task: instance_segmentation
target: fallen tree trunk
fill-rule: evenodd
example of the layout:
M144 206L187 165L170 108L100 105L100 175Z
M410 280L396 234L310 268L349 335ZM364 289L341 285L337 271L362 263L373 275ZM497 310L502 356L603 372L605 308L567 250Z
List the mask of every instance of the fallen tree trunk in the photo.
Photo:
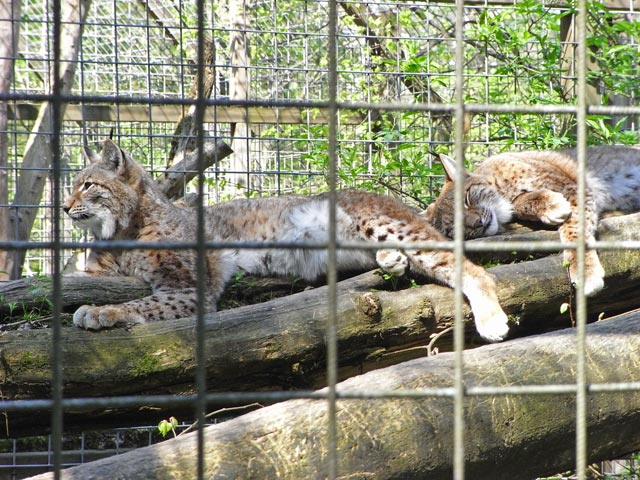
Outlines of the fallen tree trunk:
M337 405L337 478L391 479L396 478L452 479L453 437L453 398L432 396L423 398L340 399ZM572 469L575 464L575 394L471 396L465 399L465 472L467 478L528 479ZM328 418L326 402L317 400L292 400L261 409L204 430L205 478L325 478L328 446L327 433ZM563 385L575 383L576 347L575 333L571 328L561 331L479 348L465 353L464 383L467 390L478 386ZM188 479L196 477L196 433L63 471L61 479L125 478L129 480ZM640 312L588 326L586 364L589 384L640 382ZM589 460L593 462L619 456L640 448L640 391L589 393L587 414ZM338 385L339 394L363 394L451 386L454 375L454 355L446 354L414 360L352 378ZM50 473L32 478L41 480L54 478Z
M150 287L139 278L127 277L102 277L98 278L75 276L69 276L62 279L61 305L72 309L83 304L96 303L100 304L124 302L152 294ZM0 316L13 315L18 316L33 310L40 310L52 303L51 288L52 281L50 277L29 277L18 280L0 284Z
M267 302L211 314L206 317L205 347L209 390L213 392L236 390L316 388L325 384L325 330L328 311L326 286ZM193 319L182 319L96 333L72 328L63 328L62 345L65 376L63 385L65 397L193 392L195 369L195 336ZM369 273L339 283L337 305L341 379L427 354L425 348L409 349L427 344L431 335L452 325L453 297L451 289L434 284L394 291L377 275ZM513 321L512 337L571 325L569 313L560 314L560 304L570 301L572 291L558 255L533 261L495 267L489 270L497 276L500 302ZM0 337L0 379L4 399L48 398L51 387L51 331L41 330L6 332ZM593 321L603 312L608 315L639 306L637 289L640 284L640 254L635 251L612 251L601 254L607 274L607 290L589 302L589 315ZM87 421L94 425L100 421L108 422L115 418L122 424L129 412L137 423L147 417L135 410L95 409L90 411L67 412L66 423L71 426ZM607 219L600 234L604 238L637 238L639 215ZM46 425L47 412L10 412L6 424L10 435ZM467 308L469 344L478 339ZM441 351L450 348L450 338L442 337L437 344ZM97 285L105 279L91 279Z

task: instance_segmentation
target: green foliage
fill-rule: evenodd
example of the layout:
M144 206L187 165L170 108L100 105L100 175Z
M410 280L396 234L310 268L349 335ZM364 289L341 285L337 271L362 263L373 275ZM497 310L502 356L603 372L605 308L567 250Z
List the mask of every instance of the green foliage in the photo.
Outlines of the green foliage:
M624 126L627 118L623 117L614 124L608 116L597 116L593 115L586 120L591 134L588 139L588 143L593 144L625 144L632 145L638 142L638 134L634 131L625 129Z
M158 425L158 429L162 436L165 437L171 432L176 438L176 429L178 425L178 420L172 415L168 420L166 419L161 420Z
M5 312L8 310L7 314L3 314L0 322L5 327L24 324L24 323L38 321L52 310L53 305L50 297L51 285L52 280L49 276L37 274L26 279L29 283L29 293L31 300L28 304L24 299L20 301L6 302L3 296L0 294L0 306L6 306Z
M386 272L381 269L374 270L374 274L382 278L389 286L389 290L394 291L409 288L418 288L419 286L415 279L405 275L399 276Z
M338 51L338 100L341 104L337 152L338 184L400 195L421 208L429 203L439 188L443 172L432 153L451 152L456 122L450 109L430 110L424 107L455 102L455 7L451 4L409 5L401 2L384 5L351 3L339 4L338 35L335 40ZM576 103L572 40L563 39L561 28L575 13L575 8L551 6L543 1L523 0L509 5L465 8L464 81L465 102L494 105L564 105ZM316 102L324 108L329 96L327 3L290 0L283 2L254 2L245 5L241 15L225 2L205 2L206 37L214 39L217 81L214 96L221 101L228 93L233 35L246 24L251 60L250 99L268 102ZM92 7L83 38L82 67L76 78L76 91L86 95L115 95L123 97L186 98L195 73L194 62L197 48L197 2L183 1L166 29L148 29L145 5L134 2L99 3ZM260 194L285 193L312 193L326 189L329 164L327 123L319 120L326 108L303 110L299 124L252 124L251 152L271 185L260 184ZM600 2L588 0L588 42L590 61L589 83L598 90L603 105L640 97L638 54L640 24L631 16L608 10ZM537 114L507 111L474 114L465 127L468 159L471 165L500 150L567 148L576 144L576 117L569 114ZM165 158L173 127L149 116L149 122L97 121L99 134L115 126L122 147L139 160L159 171ZM638 135L629 128L635 118L589 116L589 143L638 143ZM30 0L24 6L21 33L22 45L46 45L51 25L41 24L47 6ZM44 79L37 62L16 59L15 79L16 92L44 92ZM228 177L207 175L210 187L224 192L215 199L254 194L225 183ZM11 134L12 150L23 152L27 136ZM208 130L224 139L230 124L207 124ZM48 222L37 222L34 229L49 233ZM73 169L81 156L75 152L69 162ZM41 58L32 51L26 51L23 58ZM399 107L377 108L377 103ZM16 190L11 175L9 191Z
M446 6L431 6L419 9L393 6L393 15L341 16L339 50L339 100L346 102L452 103L454 99L454 43L449 36L453 30L453 16ZM472 103L537 105L563 105L575 103L573 53L570 43L563 44L561 24L576 12L571 8L552 8L539 1L523 0L508 8L469 9L465 29L465 101ZM340 128L338 134L337 169L341 185L402 194L420 207L429 203L442 173L438 164L433 163L433 151L447 151L453 139L453 119L451 114L428 113L416 109L381 112L359 111L363 121L359 126ZM599 68L590 72L588 82L598 87L605 105L613 96L639 97L637 59L640 24L605 9L601 3L590 1L588 24L591 61ZM497 144L499 149L560 149L576 145L576 117L565 114L486 113L476 115L469 124L467 139L470 143L468 156L473 163L496 151L487 151L487 145ZM328 172L328 127L321 125L281 127L278 132L265 131L266 135L288 139L293 147L301 150L300 169ZM627 129L625 119L589 116L589 144L638 143L638 134ZM267 12L269 6L263 11L279 25L289 24L295 8ZM324 9L306 4L306 21L324 26ZM291 98L310 98L303 82L292 82L286 94ZM310 177L301 177L292 190L304 192L315 187ZM274 58L273 49L259 52L268 61ZM326 59L321 53L317 65L326 65ZM317 55L317 49L309 48L303 53ZM287 55L297 55L294 47ZM316 92L322 98L326 90Z

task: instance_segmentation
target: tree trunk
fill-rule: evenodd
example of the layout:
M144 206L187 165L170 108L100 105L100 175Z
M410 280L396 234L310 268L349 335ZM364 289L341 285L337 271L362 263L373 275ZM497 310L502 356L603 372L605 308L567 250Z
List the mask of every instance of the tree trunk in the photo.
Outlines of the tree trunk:
M453 441L453 399L448 397L362 399L357 396L434 388L451 388L455 365L454 354L445 354L414 360L352 378L338 385L339 395L357 397L337 400L337 478L395 479L408 478L450 479L452 475ZM548 395L500 395L468 396L465 400L465 472L467 478L528 479L571 469L575 466L575 393ZM307 399L283 402L204 429L205 478L325 478L327 470L327 402ZM561 331L483 347L464 353L464 384L470 394L475 386L570 385L575 383L576 337L572 328ZM125 478L129 480L190 479L196 476L196 432L172 440L63 471L61 479ZM613 458L640 448L640 391L589 393L587 414L589 462ZM586 362L589 384L639 381L640 314L636 312L615 320L596 323L588 327ZM53 473L32 477L41 480L53 478Z
M13 75L13 66L16 55L19 35L21 0L7 0L0 3L0 94L9 94ZM0 241L10 241L13 237L10 233L9 215L8 178L8 101L0 101ZM8 260L10 252L6 250L0 250L0 281L10 279L9 272L13 269Z
M326 286L275 300L207 315L205 337L209 390L213 392L265 389L317 388L324 384L326 301ZM193 393L195 333L193 319L182 319L96 333L66 327L63 332L64 392L67 397L136 394ZM430 336L452 325L453 297L451 289L431 284L395 291L378 275L369 273L339 283L337 308L339 323L340 379L426 354ZM531 261L498 266L489 270L497 277L501 305L517 325L512 326L512 337L571 326L570 313L560 313L560 304L571 301L571 290L559 255ZM0 338L2 392L5 399L49 398L51 365L50 360L51 331L43 330L5 332ZM604 292L589 301L589 318L594 321L603 311L607 316L640 306L637 290L640 283L640 252L622 250L601 253L602 262L608 274ZM640 214L602 220L600 235L603 239L639 238ZM117 420L122 426L125 410L98 409L69 413L66 419L67 426ZM48 414L8 412L6 436L42 427ZM119 279L85 278L72 280L78 285L99 290ZM85 296L71 300L70 294L83 294L71 284L65 284L63 303L68 307L88 301ZM466 308L468 345L479 344L470 314ZM435 346L441 350L450 349L451 337L445 335ZM113 293L106 291L101 302L113 302ZM123 281L122 292L130 291L135 283ZM145 412L135 411L135 420L140 422ZM0 295L10 295L5 288Z
M46 170L51 164L52 154L50 143L50 136L54 129L53 106L51 102L44 102L41 107L38 118L28 141L22 163L22 169L17 184L13 205L15 205L10 214L10 240L27 241L34 223L47 178ZM60 52L60 95L68 95L72 89L83 27L90 6L91 0L67 0L62 2ZM9 253L6 263L0 269L9 272L11 279L19 278L25 256L25 250L17 250ZM62 103L60 115L64 115L65 103ZM30 204L34 207L23 207Z
M246 0L234 0L230 6L231 29L230 42L231 75L230 80L230 100L245 101L249 100L250 76L250 58L248 24L246 4ZM260 190L260 176L250 175L253 166L250 156L249 145L251 132L248 115L248 110L245 110L244 121L231 124L233 154L229 161L229 167L231 171L228 176L234 188L244 188L248 191Z
M215 141L204 139L203 152L204 161L201 167L199 163L198 151L196 147L197 133L195 119L196 105L191 105L184 116L179 120L174 133L167 163L168 167L162 179L158 181L162 190L169 199L177 200L184 196L185 185L196 176L199 168L206 169L233 153L231 147L221 140ZM199 79L200 73L204 75L202 80L203 88L202 97L208 99L214 90L216 74L215 66L215 48L213 40L207 39L204 46L204 65L197 71L190 90L189 97L197 100ZM188 199L184 199L185 206L189 204ZM165 8L157 4L155 8Z

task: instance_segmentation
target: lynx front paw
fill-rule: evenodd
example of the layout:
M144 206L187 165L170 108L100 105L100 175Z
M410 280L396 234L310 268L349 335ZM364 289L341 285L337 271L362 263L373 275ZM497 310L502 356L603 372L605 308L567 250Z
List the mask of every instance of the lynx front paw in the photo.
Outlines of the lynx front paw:
M584 294L588 297L593 296L600 292L604 287L604 277L601 275L593 274L585 277ZM570 274L572 283L574 286L577 282L576 281L577 275Z
M593 296L600 292L604 287L604 282L605 272L600 262L597 252L590 250L586 252L585 261L585 273L584 294L588 297ZM578 281L577 268L577 260L573 252L565 253L565 261L569 261L569 275L572 283L574 284Z
M120 307L111 305L95 307L84 305L79 308L74 314L73 319L74 324L79 327L90 330L96 330L113 327L117 324L130 323L141 323L138 319L134 318Z
M503 340L507 336L509 329L507 316L501 309L499 312L489 313L481 313L475 314L475 324L478 332L482 338L490 342L498 342Z
M604 277L605 273L600 265L597 266L601 268L596 268L590 271L587 271L585 276L584 291L585 296L589 297L595 295L601 291L604 287ZM572 283L575 283L577 278L577 272L573 271L570 274Z
M396 276L403 276L407 269L409 264L407 256L402 252L398 250L378 250L376 253L376 260L380 268L387 273Z
M596 295L598 293L604 288L604 280L603 276L594 275L585 279L585 294L587 297Z
M572 209L570 204L562 194L557 192L553 192L549 191L546 195L547 206L540 219L544 223L551 225L560 225L566 221L572 214Z

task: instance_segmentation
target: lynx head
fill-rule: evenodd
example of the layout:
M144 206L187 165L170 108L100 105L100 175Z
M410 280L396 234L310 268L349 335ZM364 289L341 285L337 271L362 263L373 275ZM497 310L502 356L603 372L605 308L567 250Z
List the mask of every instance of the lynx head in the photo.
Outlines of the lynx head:
M89 164L75 176L73 183L72 194L64 203L63 209L78 227L90 230L97 239L111 239L126 229L130 225L131 219L138 205L140 185L145 174L141 167L130 159L117 145L110 140L106 140L100 155L90 152L85 143L85 155Z
M470 239L498 234L503 224L509 222L513 214L513 208L510 202L500 194L498 190L484 178L465 170L464 225L466 239ZM441 153L439 158L445 168L445 182L438 198L424 211L424 216L435 228L451 239L454 233L454 213L455 209L454 196L454 181L456 174L456 162L450 157Z

